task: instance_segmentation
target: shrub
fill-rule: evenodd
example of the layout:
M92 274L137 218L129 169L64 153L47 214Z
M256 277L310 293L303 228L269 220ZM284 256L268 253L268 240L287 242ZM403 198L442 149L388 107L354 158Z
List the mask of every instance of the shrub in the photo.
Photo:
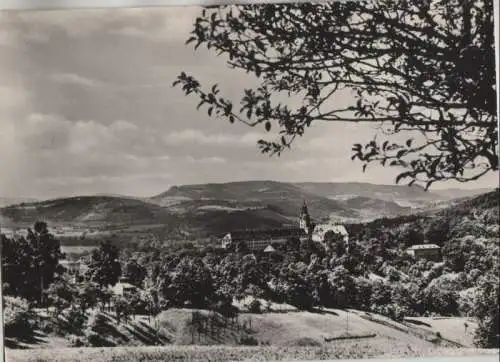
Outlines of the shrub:
M18 297L14 297L4 296L4 307L3 311L4 317L4 332L6 337L23 337L31 334L35 325L35 316L31 311L28 303L25 299Z
M321 342L318 341L312 338L307 337L303 337L296 340L291 341L290 345L301 347L314 347L321 346Z
M255 337L251 336L242 336L239 341L240 346L241 345L250 346L255 346L259 345L259 343L257 339Z
M84 326L86 321L86 317L84 313L80 310L82 309L72 306L66 311L66 315L67 319L71 324L74 330L78 331L82 330Z
M71 347L81 347L85 345L84 341L81 337L73 335L69 337L69 339Z
M259 300L255 299L248 305L248 308L249 312L254 313L260 313L262 312L261 307L261 303Z
M89 332L86 337L87 337L87 345L90 346L94 347L98 347L102 345L102 338L97 333L93 332Z

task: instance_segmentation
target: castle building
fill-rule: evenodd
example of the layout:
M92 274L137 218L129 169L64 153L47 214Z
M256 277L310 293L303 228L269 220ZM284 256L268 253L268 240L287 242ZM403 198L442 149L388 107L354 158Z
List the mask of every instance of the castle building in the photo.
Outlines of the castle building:
M305 239L307 236L301 228L292 228L268 229L257 229L233 231L225 235L222 239L222 248L227 249L236 244L243 242L250 251L262 251L271 244L284 244L292 237L297 237L301 240Z
M347 249L348 247L349 237L346 229L341 223L334 222L323 224L314 224L309 214L305 200L300 211L299 223L299 227L284 228L276 229L259 229L234 231L227 234L222 238L221 243L222 248L227 249L240 242L244 242L247 247L250 251L262 251L272 244L285 244L290 238L294 237L298 238L301 242L308 240L322 244L327 250L331 247L327 244L329 240L325 240L325 236L329 233L333 233L341 238L346 244Z

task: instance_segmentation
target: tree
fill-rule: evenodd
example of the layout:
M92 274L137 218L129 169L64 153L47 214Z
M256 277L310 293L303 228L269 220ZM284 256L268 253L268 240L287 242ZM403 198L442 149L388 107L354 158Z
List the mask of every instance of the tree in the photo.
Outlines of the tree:
M346 251L346 244L342 235L331 230L325 233L324 238L324 244L328 246L328 248L329 248L335 252L338 257L340 257L344 255Z
M21 297L31 301L35 300L40 297L39 278L36 278L34 254L34 250L24 237L17 240L11 239L2 234L1 236L2 242L2 290L5 295L11 295Z
M206 7L196 20L188 43L195 43L195 49L203 45L226 57L228 66L254 75L259 83L257 88L244 90L239 111L230 99L221 97L218 85L206 89L192 76L182 72L173 84L181 86L185 94L195 95L200 101L198 107L207 106L208 115L242 123L254 127L263 125L267 131L276 126L281 137L276 140L261 140L257 143L264 154L279 155L312 125L321 122L373 123L380 125L378 134L364 145L354 144L352 158L363 162L363 170L370 164L376 163L404 169L396 179L425 184L427 189L435 181L453 180L464 182L477 179L489 172L498 170L498 147L494 49L493 2L478 0L378 1L361 1L314 3L249 5ZM351 104L341 104L338 97L347 94L354 94ZM297 99L294 105L280 99Z
M36 222L34 225L34 230L28 229L28 234L27 239L31 244L34 250L37 276L40 278L40 286L42 290L48 287L54 280L55 275L58 268L59 260L63 255L60 250L60 243L48 230L48 225L44 222Z
M290 304L301 310L308 310L312 309L316 301L315 298L315 288L308 280L307 276L305 274L305 269L301 270L293 268L286 268L280 277L285 287L285 301Z
M499 297L499 284L500 282L498 276L490 272L479 285L474 304L472 313L478 318L479 322L478 327L475 333L474 340L475 344L479 347L486 348L499 348L500 344L499 337L500 330Z
M458 306L459 294L455 290L451 290L445 289L441 287L436 284L434 284L427 287L423 292L423 296L424 302L426 306L426 311L430 313L435 313L439 315L446 316L457 316L459 311L459 304Z
M123 269L123 276L128 279L130 283L138 287L141 287L147 275L147 271L145 267L141 265L135 260L131 260L126 263Z
M295 252L300 250L300 238L293 236L288 238L287 238L285 246L286 247L286 251L291 252Z
M168 273L166 277L167 281L163 290L164 295L174 306L184 306L186 301L196 308L205 308L214 298L214 289L212 277L209 270L205 266L200 258L196 258L184 257L179 263L173 271Z
M63 256L60 250L60 243L49 231L46 222L35 222L33 230L28 228L28 234L26 238L19 238L18 240L10 239L2 235L2 277L5 284L4 292L10 294L23 297L31 301L37 300L42 303L43 294L42 291L50 286L59 270L59 261Z
M33 333L36 317L35 313L30 309L29 302L22 298L18 297L4 296L2 302L3 308L3 314L4 332L6 337L19 337L28 338Z
M92 251L90 264L87 272L90 280L97 283L102 286L106 286L113 285L117 283L121 274L121 266L118 257L119 253L117 247L113 245L110 241L102 242L101 243L99 248Z
M85 283L79 286L76 297L81 310L84 315L87 309L96 306L99 300L101 295L100 290L101 290L101 286L93 282Z
M351 276L347 269L342 266L336 266L330 274L328 279L329 281L333 296L332 300L335 306L342 308L344 308L352 305L355 300L356 294L355 296L356 290L354 280Z
M440 218L438 217L430 222L425 233L425 237L429 243L433 243L439 245L441 245L447 240L450 229L449 221L445 218Z
M72 305L78 293L75 287L63 278L59 278L58 280L54 281L46 291L47 299L49 304L55 307L58 314L62 312L66 308Z

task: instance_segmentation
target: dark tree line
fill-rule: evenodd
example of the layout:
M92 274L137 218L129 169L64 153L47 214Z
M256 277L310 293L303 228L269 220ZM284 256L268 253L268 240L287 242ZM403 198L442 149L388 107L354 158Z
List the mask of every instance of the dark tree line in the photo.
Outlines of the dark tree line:
M481 212L482 218L474 224L486 228L493 225L488 214L496 210L475 208L451 221L448 214L437 214L435 224L446 219L450 226L443 245L444 263L440 264L416 259L404 252L412 230L419 230L411 223L418 223L419 219L402 219L403 224L385 222L366 225L365 231L354 234L348 249L332 235L328 235L334 247L324 250L321 246L291 238L286 244L277 245L274 253L253 252L240 248L224 252L211 247L160 251L119 249L110 242L104 242L90 256L88 272L76 283L65 277L64 271L53 268L55 257L60 258L58 241L51 236L45 225L37 225L27 238L15 241L2 236L3 292L7 299L9 320L15 325L23 326L30 317L24 299L33 306L40 305L39 287L40 276L44 276L44 306L55 307L55 315L66 315L84 326L90 308L113 311L119 323L126 321L135 314L156 315L167 308L180 308L209 309L230 320L238 313L232 305L233 301L253 297L279 303L287 303L301 310L313 311L319 308L351 308L375 312L400 320L407 316L438 315L464 315L477 317L480 325L475 339L479 346L494 346L498 341L495 331L498 326L498 239L471 234L464 220ZM122 296L113 296L109 287L115 284L122 275L139 288L137 292ZM458 291L477 286L477 296L470 303L459 296ZM252 313L264 312L266 306L255 300L248 307ZM36 273L35 264L43 255L46 259L44 273ZM451 282L442 277L453 272L459 276ZM209 329L220 323L215 321L213 326L209 323L202 328ZM385 279L373 280L373 273ZM20 269L14 262L26 263Z

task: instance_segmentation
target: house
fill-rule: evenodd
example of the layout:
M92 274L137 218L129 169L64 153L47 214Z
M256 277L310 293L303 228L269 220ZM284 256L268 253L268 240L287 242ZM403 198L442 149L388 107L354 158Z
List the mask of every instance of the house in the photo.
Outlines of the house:
M221 246L224 250L243 241L250 251L263 251L269 244L278 245L285 244L291 238L297 238L302 242L309 240L322 244L327 249L331 246L325 244L325 235L328 233L333 233L342 239L348 249L349 245L349 237L346 228L340 223L336 222L332 222L325 224L319 224L315 225L312 221L305 201L300 212L299 223L298 227L294 227L275 229L265 229L243 230L231 232L225 235L221 240Z
M121 296L126 296L139 291L139 289L135 286L125 281L120 280L119 282L112 287L112 291L114 295Z
M74 275L83 275L88 269L87 265L81 260L59 260L59 265L61 265L69 274Z
M441 249L438 245L434 244L418 244L411 247L407 249L407 253L412 256L418 259L425 259L431 261L437 262L441 260Z
M244 242L247 248L251 251L263 251L269 244L284 244L292 237L304 238L306 235L302 229L298 228L282 228L278 229L257 229L233 231L233 232L227 234L222 238L221 243L222 248L227 249L236 244L242 242Z
M272 253L276 252L275 248L271 245L269 245L264 249L264 253Z

